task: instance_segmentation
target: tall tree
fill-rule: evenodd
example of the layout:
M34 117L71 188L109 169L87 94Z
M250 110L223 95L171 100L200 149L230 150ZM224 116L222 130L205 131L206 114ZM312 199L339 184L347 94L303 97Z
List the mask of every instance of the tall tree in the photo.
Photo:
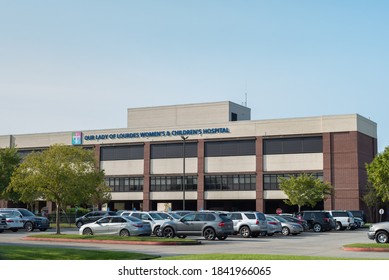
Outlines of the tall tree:
M370 164L366 164L368 179L371 183L376 191L378 196L381 197L383 202L389 202L389 147L386 147L384 151L376 156Z
M284 200L286 204L291 205L298 205L298 211L300 212L302 206L308 205L313 207L320 201L324 200L328 194L330 195L332 187L329 183L324 182L319 179L315 179L312 175L304 174L297 176L292 176L288 178L280 178L280 182L279 186L281 190L283 190L288 197L288 199Z
M14 171L21 161L20 157L17 152L16 148L12 147L10 148L6 148L0 149L0 199L4 199L17 200L18 198L17 194L11 191L7 192L8 187L10 183L11 177Z
M109 188L104 185L104 172L99 170L95 165L94 153L90 150L86 150L80 147L58 145L54 145L45 151L29 154L15 171L11 179L10 188L21 195L21 201L28 202L40 198L55 202L56 206L56 222L57 234L60 234L60 210L69 205L76 205L84 202L89 199L96 197L102 197L109 198Z

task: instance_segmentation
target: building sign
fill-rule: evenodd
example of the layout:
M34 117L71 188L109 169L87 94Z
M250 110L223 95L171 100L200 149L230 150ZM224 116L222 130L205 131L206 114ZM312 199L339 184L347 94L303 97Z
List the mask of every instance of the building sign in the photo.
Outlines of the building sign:
M82 143L82 132L73 132L72 135L72 145L81 145Z
M150 138L160 137L183 136L197 135L216 134L225 134L230 133L230 128L206 128L204 129L199 129L177 130L166 130L156 131L136 132L103 134L98 134L84 135L83 139L86 141L112 140L121 139L127 139ZM73 145L76 145L73 140ZM73 138L74 141L74 135Z

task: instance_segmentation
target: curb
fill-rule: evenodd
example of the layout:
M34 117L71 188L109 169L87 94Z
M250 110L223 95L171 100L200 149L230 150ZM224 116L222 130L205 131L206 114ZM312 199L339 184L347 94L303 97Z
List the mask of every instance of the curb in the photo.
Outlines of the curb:
M76 239L54 238L45 238L29 237L25 237L21 239L23 240L30 241L41 241L62 242L84 243L92 243L113 244L117 244L138 245L159 245L168 246L175 245L173 246L180 245L200 245L202 241L184 242L179 242L181 241L173 242L169 242L147 241L139 241L105 240L96 240L80 239Z
M366 248L350 247L342 247L343 250L348 251L365 252L389 252L389 248Z

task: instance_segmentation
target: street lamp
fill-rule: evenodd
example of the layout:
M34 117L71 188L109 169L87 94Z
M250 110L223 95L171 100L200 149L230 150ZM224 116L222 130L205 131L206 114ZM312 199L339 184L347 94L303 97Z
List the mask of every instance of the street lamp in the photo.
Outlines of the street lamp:
M182 149L183 157L183 173L182 182L183 198L183 209L181 210L185 210L185 190L186 186L185 181L185 143L188 138L188 136L181 136L181 138L183 141L183 151Z

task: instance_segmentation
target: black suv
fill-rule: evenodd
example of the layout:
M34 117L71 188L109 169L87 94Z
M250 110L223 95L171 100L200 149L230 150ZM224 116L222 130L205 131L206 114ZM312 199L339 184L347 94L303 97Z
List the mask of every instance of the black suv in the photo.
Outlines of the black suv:
M117 215L115 211L92 211L76 219L76 225L79 229L83 224L86 224L94 222L105 216L113 216Z
M306 211L302 211L296 214L297 218L299 216L303 219L307 221L309 228L316 232L328 231L334 229L335 229L336 224L334 219L328 211L313 210L310 210Z

